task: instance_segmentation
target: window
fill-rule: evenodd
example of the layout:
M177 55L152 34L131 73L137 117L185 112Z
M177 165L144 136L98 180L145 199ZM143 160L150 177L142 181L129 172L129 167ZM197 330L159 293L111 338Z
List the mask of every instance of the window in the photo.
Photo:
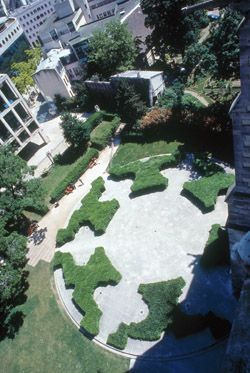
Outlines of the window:
M17 98L14 92L13 91L6 82L3 82L1 87L0 88L2 92L5 96L11 105L12 102L13 103L16 99Z
M12 135L11 134L8 130L4 125L2 121L0 119L0 137L2 141L6 141L10 138L11 138Z
M29 138L29 134L24 130L25 131L22 131L20 135L18 137L21 142L23 142Z
M28 127L29 131L32 133L37 129L39 128L37 124L33 121L32 121L30 125Z
M52 39L56 41L57 39L58 41L58 36L56 30L55 29L49 32L49 33Z
M13 112L10 111L9 113L4 116L4 118L7 123L11 128L14 131L16 131L22 127L21 123L19 121L15 116L13 113Z

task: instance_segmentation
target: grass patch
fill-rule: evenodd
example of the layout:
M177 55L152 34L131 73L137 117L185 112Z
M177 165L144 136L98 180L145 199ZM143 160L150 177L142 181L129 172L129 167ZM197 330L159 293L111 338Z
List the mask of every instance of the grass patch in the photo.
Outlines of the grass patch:
M112 160L110 167L121 166L128 164L128 163L136 161L147 157L151 157L157 155L175 154L178 150L182 143L175 141L171 142L167 142L163 140L158 141L145 143L139 144L141 143L129 143L121 144L118 150Z
M0 342L0 350L1 372L16 373L22 372L29 373L47 372L62 373L88 373L92 372L113 373L123 373L129 370L129 361L116 355L107 352L92 342L77 331L73 324L58 305L55 295L51 287L51 275L48 263L40 261L35 268L28 267L29 273L29 288L27 292L27 301L18 309L25 314L23 323L14 339L6 339Z
M95 249L95 253L91 256L86 266L79 266L75 265L72 255L69 253L56 252L54 259L54 268L62 267L65 281L66 287L74 287L73 296L73 300L82 311L84 317L81 322L81 326L89 333L94 336L99 333L99 323L102 313L93 298L93 296L95 289L101 286L114 285L118 284L121 279L121 275L112 265L110 261L105 254L104 250L101 246Z
M98 156L98 152L96 149L90 148L90 150L89 148L85 154L84 154L73 163L75 164L71 164L68 169L65 169L68 171L64 177L60 177L60 181L59 183L57 178L57 182L55 187L51 193L51 202L54 202L59 200L59 199L63 197L65 190L70 183L74 184L80 177L88 168L89 163L91 159ZM62 171L61 167L64 167L59 165L57 169L56 167L54 172L56 172L60 175L60 170ZM53 178L57 175L53 174Z
M220 224L214 224L211 229L209 233L209 237L205 247L204 252L200 260L200 263L203 268L208 269L213 268L217 266L221 266L230 265L230 257L229 248L228 235L226 230L221 228Z
M122 323L116 332L109 335L107 342L110 345L123 350L126 346L128 337L135 339L150 341L158 340L160 338L161 334L172 322L172 314L177 304L180 295L185 284L184 280L180 277L176 279L162 282L147 284L140 284L138 291L142 296L142 298L147 305L149 310L149 314L145 319L138 323L132 323L128 325Z
M56 241L58 247L62 246L65 243L70 241L74 239L76 232L84 225L88 225L94 230L95 234L99 235L105 233L106 229L118 208L119 208L119 202L114 199L110 201L106 201L100 202L99 199L105 190L104 181L100 176L99 178L92 182L92 187L90 191L81 201L82 205L79 210L74 211L71 217L67 228L58 230Z
M200 209L202 213L206 213L212 211L215 207L216 201L219 194L226 194L227 190L234 182L234 175L230 174L222 173L217 173L208 177L204 177L198 180L193 181L189 182L185 182L183 187L182 194L186 197Z
M101 123L92 131L90 136L90 140L93 146L100 150L106 147L114 134L120 123L120 118L116 116L110 121L104 121Z

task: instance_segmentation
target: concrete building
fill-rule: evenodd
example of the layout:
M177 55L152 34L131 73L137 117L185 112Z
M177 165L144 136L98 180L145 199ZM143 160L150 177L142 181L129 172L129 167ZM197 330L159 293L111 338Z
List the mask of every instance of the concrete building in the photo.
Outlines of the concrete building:
M143 99L144 99L148 106L153 106L157 99L162 93L165 87L164 79L163 76L163 72L159 71L147 71L131 70L133 71L128 71L111 76L111 85L115 85L118 82L122 80L129 81L135 88L135 90L141 93Z
M62 60L67 57L67 51L57 50L51 50L48 54L46 59L41 60L33 77L35 81L45 100L53 100L56 95L60 95L63 97L68 98L74 96L69 77L65 68L63 64ZM72 69L75 61L72 61ZM76 61L77 65L79 63Z
M12 12L12 15L17 18L23 29L25 35L31 46L35 46L39 44L38 37L38 31L41 26L54 11L53 0L35 0L37 1L30 2L26 5L20 7L16 9Z
M0 17L6 16L8 15L8 11L5 3L3 0L0 0Z
M0 20L0 73L6 73L8 72L13 61L14 56L18 55L22 55L23 51L29 47L29 45L23 33L23 31L17 19L12 17L8 18L3 16Z
M12 144L16 149L16 153L20 152L31 140L35 134L39 133L43 141L45 141L40 131L38 123L31 113L27 105L7 74L0 74L0 144Z

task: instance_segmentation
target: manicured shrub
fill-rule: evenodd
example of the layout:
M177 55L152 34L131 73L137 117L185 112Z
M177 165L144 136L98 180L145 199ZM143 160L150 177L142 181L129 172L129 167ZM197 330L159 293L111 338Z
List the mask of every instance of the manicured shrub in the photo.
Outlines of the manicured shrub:
M116 116L113 116L113 118L109 121L104 121L102 122L91 132L90 139L93 146L100 150L106 147L106 146L110 141L120 123L120 118ZM111 115L106 114L105 117L111 117Z
M86 225L90 226L94 230L95 234L99 235L105 233L106 229L118 208L119 208L119 202L114 199L110 201L104 201L102 202L98 201L102 194L105 190L103 178L99 177L94 181L92 183L92 187L90 191L81 201L82 205L79 210L76 210L72 215L69 222L68 226L64 229L60 229L57 234L56 242L58 247L74 239L76 233L77 233L81 226Z
M121 275L112 265L112 264L106 255L104 250L102 247L98 247L85 266L79 266L75 264L72 255L69 253L56 252L53 263L55 269L62 266L66 287L74 287L73 295L73 299L84 315L83 319L81 321L81 326L90 334L94 336L99 333L99 323L102 313L98 307L93 297L95 289L101 286L116 285L121 281Z
M177 304L179 298L182 293L182 289L185 284L184 279L180 277L176 279L162 282L147 284L140 284L138 291L142 296L142 298L147 305L149 310L149 314L145 319L138 323L132 323L128 325L122 323L116 332L108 336L107 343L117 348L122 349L126 348L127 338L128 337L135 339L151 341L159 339L162 332L172 323L172 314Z
M78 161L74 164L74 168L70 171L63 181L59 184L51 194L51 202L53 203L63 197L65 190L69 184L74 183L78 180L81 175L87 170L89 163L91 159L98 156L98 151L93 148L89 148L86 153L78 159Z
M209 237L205 247L204 252L200 260L200 263L203 268L208 269L213 268L217 266L228 265L230 264L230 257L229 248L228 235L226 229L222 229L219 224L214 224L211 229L209 233Z
M155 129L159 127L160 126L167 126L169 121L170 121L172 116L172 112L170 109L158 108L153 108L152 110L147 113L146 114L142 119L140 122L140 128L143 130L151 129Z
M177 151L176 154L172 155L159 156L153 157L146 161L145 162L141 161L132 162L126 165L122 166L114 166L109 169L110 175L117 179L131 178L135 180L131 187L132 196L140 195L156 191L164 190L168 185L168 181L165 177L160 174L160 170L173 166L175 166L178 162L178 157L179 153Z
M217 173L208 177L204 177L198 180L187 182L185 182L183 187L182 194L186 197L192 202L204 213L212 211L215 207L216 202L218 194L226 194L227 190L234 182L234 175L230 174L222 173Z

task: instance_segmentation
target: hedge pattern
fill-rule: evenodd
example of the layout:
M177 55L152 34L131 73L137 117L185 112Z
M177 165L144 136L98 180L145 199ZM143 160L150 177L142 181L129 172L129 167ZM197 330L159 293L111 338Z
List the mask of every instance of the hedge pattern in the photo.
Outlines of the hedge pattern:
M186 197L192 202L204 213L212 211L215 207L216 201L219 194L226 194L228 188L233 184L235 179L234 176L235 175L223 173L217 173L208 177L204 177L195 181L185 182L183 186L182 194Z
M108 201L104 201L100 202L99 199L105 190L104 181L100 176L99 178L92 182L92 187L89 193L83 198L81 202L82 204L79 210L74 211L67 227L67 228L58 230L56 241L58 247L74 239L76 233L77 233L81 226L86 225L90 226L94 230L95 234L101 235L101 234L105 233L106 229L118 208L119 208L119 202L115 199Z
M116 179L122 179L131 178L135 180L131 187L132 196L135 196L166 189L168 183L168 179L161 175L160 170L170 167L175 166L178 162L178 157L179 153L177 152L172 155L166 155L153 157L148 160L144 161L135 161L123 166L114 166L109 169L109 172L112 177Z
M92 145L98 149L102 150L103 149L107 146L115 132L118 127L120 123L120 118L116 116L113 116L113 118L111 121L107 121L107 120L100 123L91 133L90 138ZM105 115L104 117L105 119L109 116Z
M140 284L138 291L142 296L142 298L147 305L149 310L149 314L145 319L138 323L132 323L128 325L122 322L115 333L109 335L107 343L112 346L119 349L124 349L126 346L128 337L135 339L150 341L158 340L161 336L161 333L172 323L172 314L178 302L178 299L182 293L182 289L186 283L180 276L179 278L163 282L147 284Z
M91 148L87 150L87 152L76 161L73 168L72 169L65 178L55 189L51 194L51 202L53 203L57 201L64 196L65 189L66 189L68 185L72 183L74 184L87 169L90 162L94 157L98 157L98 152L95 148Z
M99 287L111 285L113 286L118 284L121 279L121 275L112 265L105 253L104 248L98 247L85 266L79 266L75 264L72 255L69 253L56 252L54 259L54 269L62 267L65 281L65 287L74 287L73 295L73 299L76 304L81 310L84 316L80 324L88 333L94 336L99 333L99 323L102 313L93 298L94 291Z

